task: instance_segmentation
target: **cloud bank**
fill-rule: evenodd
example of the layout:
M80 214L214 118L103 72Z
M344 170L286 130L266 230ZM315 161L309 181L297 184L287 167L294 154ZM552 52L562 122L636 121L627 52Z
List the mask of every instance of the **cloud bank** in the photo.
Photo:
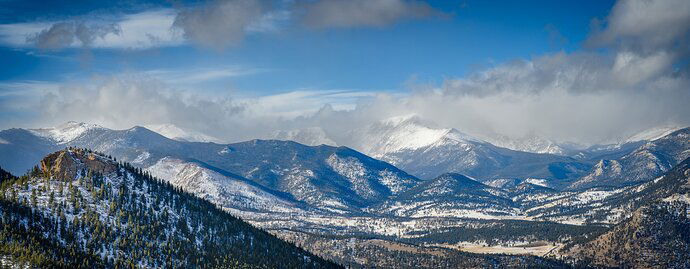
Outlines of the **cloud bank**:
M246 29L251 23L261 18L262 12L262 8L261 3L257 0L216 0L199 7L185 8L178 13L173 24L173 26L182 30L185 37L189 40L204 47L218 49L222 49L240 42L244 37Z
M478 137L501 135L517 138L532 134L562 142L596 143L611 142L647 128L663 125L690 125L690 71L688 67L690 42L688 38L690 12L679 12L690 8L690 2L681 0L655 1L631 0L617 2L610 15L596 26L587 42L589 49L573 52L558 52L500 64L462 77L448 78L438 85L411 85L407 91L397 94L363 91L313 89L309 90L286 90L281 94L255 97L201 96L193 91L183 91L170 86L178 84L159 73L140 76L116 76L65 84L57 89L46 90L38 102L21 106L41 115L26 123L33 127L56 125L68 120L88 121L115 128L127 128L133 125L173 123L183 128L196 130L231 142L269 136L277 130L320 127L341 145L348 130L390 117L414 114L447 127L453 127ZM213 17L216 11L199 7L186 16L192 29L203 14ZM1 112L8 115L17 115L18 99L0 96L0 102L15 105L0 108ZM198 26L200 42L209 34L219 29ZM222 73L210 73L200 78L235 75L227 71ZM228 45L242 37L234 36L217 42ZM213 3L252 6L249 2L214 2ZM248 19L241 19L234 29L247 26Z

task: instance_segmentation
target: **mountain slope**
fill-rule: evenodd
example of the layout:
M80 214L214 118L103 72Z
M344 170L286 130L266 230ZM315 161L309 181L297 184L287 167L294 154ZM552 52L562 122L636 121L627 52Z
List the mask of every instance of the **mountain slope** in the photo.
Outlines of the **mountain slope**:
M690 156L690 128L685 128L673 132L665 136L644 144L632 152L618 159L612 160L602 160L596 164L591 172L570 185L569 188L574 189L582 189L597 186L624 186L647 181L667 171L677 164Z
M497 135L486 138L487 141L496 146L506 148L513 150L535 153L543 153L559 155L567 155L572 152L575 148L559 144L553 141L534 135L529 135L519 138L513 138Z
M258 190L268 191L270 196L274 196L283 201L276 204L295 203L306 203L315 207L338 210L355 211L405 190L416 184L419 180L389 164L372 158L348 148L342 147L320 146L312 147L289 141L265 140L255 140L231 144L224 144L189 142L173 140L142 127L134 127L126 130L112 130L104 128L92 128L58 144L53 140L38 136L33 132L14 129L0 132L0 138L7 140L10 144L0 144L0 163L14 169L9 171L24 171L34 165L46 151L66 146L88 148L111 155L140 167L155 170L158 163L165 158L178 160L202 167L216 176L221 175L225 178L214 182L243 182L251 185ZM182 183L171 174L159 174L166 179ZM22 159L21 164L13 164L15 159ZM15 158L25 154L27 158ZM230 200L242 202L234 198Z
M355 143L355 148L360 149L366 154L386 161L412 174L425 179L430 179L442 174L451 172L460 173L485 181L503 178L540 178L552 181L552 185L560 187L577 178L589 170L592 164L568 157L549 154L540 154L516 151L495 146L489 143L470 136L452 128L437 128L415 116L395 118L370 125L354 131L351 136L363 139Z
M601 235L586 243L573 246L565 250L567 256L580 264L611 267L648 268L690 268L690 220L688 216L688 203L655 203L636 210L629 219Z
M432 216L453 217L486 218L489 214L494 218L498 216L509 216L515 213L515 206L503 191L490 187L460 174L448 173L433 179L425 181L378 207L374 211L387 213L399 216L412 217L425 217Z
M47 154L61 148L55 142L47 138L39 136L29 130L21 129L10 129L0 131L0 164L8 171L16 175L20 175L25 173L35 165Z
M563 192L555 194L526 210L526 213L536 219L555 221L574 220L583 223L601 223L616 224L628 218L632 212L646 204L665 199L687 196L690 192L690 157L660 177L645 183L621 188L594 188L582 191Z
M607 214L622 214L623 220L606 232L588 240L576 241L559 250L558 254L579 265L601 267L652 268L686 268L690 266L690 201L690 158L687 158L663 176L644 184L628 188L597 203L596 207L582 209L590 215L599 210Z
M200 160L207 164L241 176L267 188L284 193L290 198L316 206L352 210L366 206L403 191L415 185L418 179L385 162L376 160L346 147L317 146L311 147L289 141L265 140L253 140L251 141L225 145L216 149L213 154L192 153L188 157Z
M140 172L128 164L122 165L101 155L80 149L70 149L53 153L43 158L40 168L35 168L31 174L16 180L3 182L0 195L5 233L17 235L28 233L39 242L26 242L13 237L4 237L3 250L17 244L26 244L33 249L41 249L34 245L41 241L57 247L57 251L42 251L43 263L52 266L128 266L137 265L147 267L216 267L220 266L273 267L334 267L336 266L282 241L267 233L257 229L221 210L209 202L180 191L165 183ZM62 256L59 248L66 248L71 255Z

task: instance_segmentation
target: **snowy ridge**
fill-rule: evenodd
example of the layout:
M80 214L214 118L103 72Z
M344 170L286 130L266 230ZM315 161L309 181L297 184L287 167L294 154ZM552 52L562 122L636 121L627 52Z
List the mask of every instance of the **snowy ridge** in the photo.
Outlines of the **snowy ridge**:
M58 126L52 128L38 129L31 129L30 131L39 136L47 138L52 140L59 144L67 143L72 141L86 133L92 130L101 129L106 129L96 124L91 124L80 122L70 121L65 123Z
M358 140L356 148L360 149L365 153L371 156L379 158L396 152L407 151L411 151L432 145L437 144L445 139L452 141L465 143L468 142L482 142L482 141L452 128L439 128L429 127L434 124L425 122L417 116L412 115L408 116L390 118L355 131L352 135L356 141Z
M622 143L626 143L640 141L654 141L682 128L683 127L677 126L661 126L642 131L628 138Z
M510 149L520 151L536 153L544 153L560 155L566 155L568 151L565 147L554 141L550 140L534 135L530 135L519 138L511 138L506 136L496 135L484 139L496 146Z
M295 205L256 187L248 184L238 179L232 178L190 162L185 162L181 160L166 157L161 159L154 165L146 169L153 175L157 177L168 181L175 186L181 187L185 190L195 194L200 197L229 208L241 208L245 210L252 210L268 212L299 212Z

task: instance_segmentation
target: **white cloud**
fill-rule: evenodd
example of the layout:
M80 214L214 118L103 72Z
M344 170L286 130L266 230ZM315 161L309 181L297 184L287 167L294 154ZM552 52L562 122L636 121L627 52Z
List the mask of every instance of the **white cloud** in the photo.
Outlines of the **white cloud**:
M118 23L121 30L119 35L110 34L101 39L97 40L94 45L98 47L143 49L152 47L169 46L175 46L183 44L184 40L180 34L172 30L173 23L175 18L175 12L170 9L162 9L158 10L154 10L133 14L123 16Z
M184 40L180 35L171 30L175 15L174 9L159 9L129 15L106 17L105 19L88 17L63 21L20 23L0 25L0 43L15 47L35 47L47 49L57 49L68 47L113 48L136 49L143 49L152 47L181 45Z
M292 16L292 12L288 10L273 10L265 13L247 25L245 30L250 33L261 33L274 32L279 30L287 24L288 24Z
M503 135L520 138L527 134L535 134L558 141L592 143L605 141L659 125L690 125L690 71L674 67L687 63L687 25L670 25L684 21L684 14L668 14L672 19L648 17L640 18L640 30L634 30L626 19L630 16L643 16L636 10L624 6L638 3L634 0L617 3L604 29L594 34L591 40L599 39L597 46L606 47L604 51L585 51L549 54L501 64L463 77L446 79L443 83L397 95L348 90L299 90L269 96L234 98L227 96L202 97L192 92L183 92L169 86L249 74L255 70L236 67L190 70L185 77L181 70L161 70L144 72L145 77L117 76L77 83L69 83L58 89L47 90L41 103L27 103L31 111L45 115L34 119L33 126L51 126L66 120L80 120L121 128L144 124L171 123L230 141L266 137L275 131L317 126L322 127L340 144L348 130L380 119L413 113L444 126L454 127L475 136ZM659 16L660 7L649 7L648 13ZM0 94L2 104L17 104L13 98L11 103ZM11 114L9 106L1 106L0 111ZM663 27L673 27L669 38ZM655 2L639 2L648 5L666 5ZM11 127L6 119L0 125ZM122 27L122 35L126 35L126 27ZM681 10L686 3L678 3ZM98 38L93 45L98 46Z
M137 125L164 124L171 123L182 128L199 131L229 141L237 141L263 137L276 130L289 128L299 117L316 113L319 109L329 104L339 109L353 109L358 99L371 97L375 93L350 90L300 90L281 93L273 95L241 98L215 95L205 97L197 89L185 90L172 87L178 82L167 83L148 75L123 74L62 83L32 82L16 82L0 84L0 103L13 102L13 106L3 106L0 110L3 114L33 114L31 119L24 119L20 127L38 127L53 126L71 120L94 123L113 128L127 128ZM4 128L17 127L17 121L3 118L0 122L0 127Z
M202 6L182 9L177 15L173 24L177 28L181 29L184 36L189 40L202 46L217 49L222 49L236 44L242 41L246 33L246 29L254 22L261 19L262 9L260 2L257 0L214 0ZM258 30L261 26L253 26Z
M232 67L204 68L167 69L148 70L144 72L145 74L170 84L194 84L213 81L221 80L236 77L250 75L270 71L266 69L254 68L246 68L237 66Z
M689 48L678 43L687 44L690 32L690 1L682 0L628 0L617 2L606 20L604 29L592 35L588 41L594 45L614 45L621 46L628 50L635 50L641 52L655 52L661 49L667 50L682 49L687 51Z
M303 3L300 7L303 9L304 16L303 21L306 25L316 28L341 28L371 26L380 27L406 20L428 17L440 13L424 2L413 0L320 0Z
M298 117L312 114L317 112L325 105L329 105L339 110L351 110L355 108L358 100L362 98L371 97L376 94L372 92L347 90L297 90L284 93L254 98L239 99L238 102L243 103L247 110L245 113L262 117L272 117L278 119L292 120Z

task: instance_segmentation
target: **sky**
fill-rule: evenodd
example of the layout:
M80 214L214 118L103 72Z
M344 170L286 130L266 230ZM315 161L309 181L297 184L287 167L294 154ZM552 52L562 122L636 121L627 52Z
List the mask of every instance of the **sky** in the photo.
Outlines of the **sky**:
M0 129L56 126L69 120L93 123L120 130L137 125L170 124L204 133L229 142L268 137L277 130L319 127L336 136L354 128L390 117L414 114L445 127L452 127L479 137L504 136L516 138L535 135L560 142L603 143L655 126L690 126L690 86L688 62L690 54L690 0L502 1L334 0L84 1L52 1L0 0L0 58L5 65L0 71Z

